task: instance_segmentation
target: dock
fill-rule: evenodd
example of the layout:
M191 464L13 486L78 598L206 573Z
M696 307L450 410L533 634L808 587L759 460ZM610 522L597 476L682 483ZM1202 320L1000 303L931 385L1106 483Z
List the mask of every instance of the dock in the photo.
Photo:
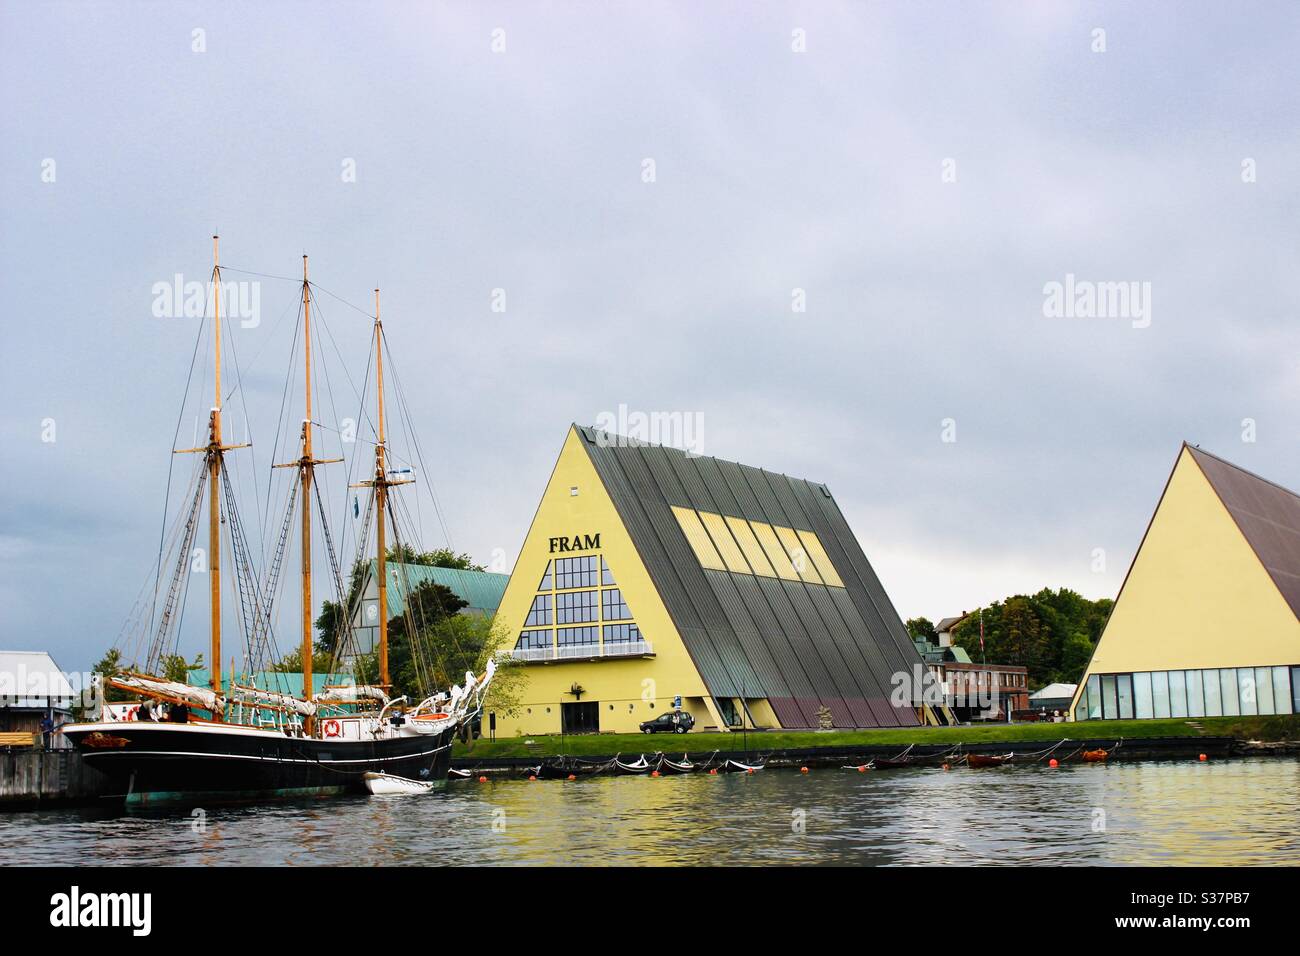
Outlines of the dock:
M734 760L743 762L762 757L768 768L835 768L867 764L876 759L890 759L905 749L920 767L947 755L972 754L1040 753L1047 749L1039 741L1027 741L1017 750L1006 743L939 744L830 746L809 748L771 749L754 746L746 750L704 751L672 746L664 752L673 757L685 752L690 761L701 764L712 758L716 761ZM1300 751L1300 745L1256 745L1230 737L1202 737L1096 738L1068 738L1059 755L1063 756L1073 750L1113 749L1113 761L1198 759L1201 753L1214 760L1237 756L1292 755ZM557 756L475 758L471 755L453 759L451 768L476 774L514 775L536 765L556 760ZM621 754L581 755L585 763L607 762L615 758L632 759L639 754L626 752Z
M87 766L78 751L68 748L1 747L0 752L0 811L23 810L57 806L94 805L109 793L109 780L105 775Z
M101 805L113 797L108 777L85 765L78 751L66 748L0 747L0 812ZM1227 736L1196 737L1104 738L1070 738L1060 755L1079 749L1109 749L1113 763L1143 760L1197 760L1202 753L1212 760L1251 756L1300 756L1300 741L1267 742L1249 741ZM851 767L897 756L902 748L894 744L775 749L752 747L747 750L707 751L673 747L667 752L673 757L684 752L692 762L736 760L744 763L762 756L768 769L782 769ZM471 755L452 760L452 768L478 775L502 777L523 776L529 768L555 760L555 756L477 758ZM1016 751L1002 742L953 745L916 743L907 750L919 767L939 767L945 755L985 754L998 755ZM589 763L609 761L618 756L632 760L637 754L583 755L582 760ZM1022 742L1028 748L1017 752L1027 757L1044 749L1039 742ZM1033 765L1032 757L1018 766Z

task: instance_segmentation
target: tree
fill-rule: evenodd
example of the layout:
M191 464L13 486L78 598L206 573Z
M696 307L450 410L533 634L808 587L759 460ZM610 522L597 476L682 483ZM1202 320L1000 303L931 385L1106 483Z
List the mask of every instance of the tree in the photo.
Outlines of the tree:
M1038 606L1028 597L1016 596L1006 600L1003 607L1000 653L1009 661L1024 662L1024 666L1042 669L1047 666L1047 629L1042 620Z
M937 632L933 623L924 617L910 618L906 623L906 629L913 640L925 640L936 644L938 640Z
M103 677L104 702L117 702L130 701L135 699L132 695L125 691L112 686L108 683L109 679L117 676L124 670L133 670L135 665L127 666L123 664L120 650L116 648L109 648L101 660L92 667L92 672Z
M489 659L495 659L497 664L495 675L482 704L483 714L496 713L504 717L516 716L522 707L523 693L529 679L524 663L507 654L515 641L515 634L505 626L505 622L497 622L494 617L485 617L477 615L459 615L465 619L474 619L476 627L481 628L484 634L479 658L474 669L475 673L483 673ZM466 739L472 749L474 740Z
M519 711L528 676L522 663L503 653L513 646L514 634L493 617L476 614L455 614L444 618L428 630L428 645L431 655L437 663L435 667L437 689L445 689L455 684L464 685L466 671L482 676L490 659L497 659L497 670L482 704L483 713L494 712L502 716L513 716ZM461 730L461 739L472 745L470 726L466 723Z
M173 654L163 655L160 661L163 679L178 683L188 683L190 670L202 668L204 664L203 656L201 652L192 662L187 662L182 654Z
M424 552L417 552L408 545L402 544L390 547L387 552L388 561L465 570L486 571L486 567L474 563L472 557L467 553L458 554L446 547Z
M1044 589L1033 595L1015 595L983 608L984 652L980 652L980 611L972 612L954 631L954 644L966 649L973 659L1027 667L1030 686L1040 687L1053 682L1075 683L1081 678L1113 605L1110 599L1089 600L1068 588L1055 591Z
M370 571L371 560L356 560L350 572L347 598L342 604L328 599L322 602L321 612L313 623L318 633L316 644L318 650L337 651L336 644L346 625L344 607L355 612L358 597ZM486 571L485 567L475 563L468 553L454 553L450 548L442 548L424 552L419 552L404 543L387 548L386 557L391 562L465 570Z
M302 673L303 665L301 647L293 651L284 655L270 667L271 671L286 673ZM313 648L312 667L314 675L328 674L337 662L332 651L318 646Z
M388 657L390 681L393 685L389 693L393 697L404 695L420 700L430 689L429 683L444 687L462 680L467 660L463 654L450 661L447 640L439 641L439 634L455 636L455 629L438 629L439 623L458 615L459 610L469 605L446 586L425 580L407 595L405 613L392 618L388 625ZM379 679L378 654L377 650L357 658L357 678L364 683L376 683ZM467 661L472 666L474 657Z
M1061 648L1061 658L1056 675L1057 679L1067 683L1077 683L1081 678L1087 666L1095 645L1083 631L1076 631L1067 637Z
M333 653L336 642L346 626L346 617L343 608L339 603L327 599L322 602L321 611L313 624L318 634L314 644L317 651L327 651Z

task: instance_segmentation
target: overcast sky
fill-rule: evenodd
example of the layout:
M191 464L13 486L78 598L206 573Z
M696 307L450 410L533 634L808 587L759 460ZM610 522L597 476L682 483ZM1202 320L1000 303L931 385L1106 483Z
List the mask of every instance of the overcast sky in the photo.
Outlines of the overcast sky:
M84 669L114 642L155 560L172 444L198 320L153 316L155 282L207 277L214 228L229 266L293 277L309 252L314 280L362 308L382 285L385 324L454 547L511 567L569 424L627 409L692 414L705 453L828 483L902 615L937 618L1015 593L1068 585L1091 597L1114 597L1184 438L1288 486L1300 486L1298 269L1300 201L1300 9L1290 4L881 3L841 4L4 4L0 36L0 294L5 332L0 360L0 646L51 650L65 669ZM237 401L248 405L256 469L269 465L292 333L294 283L264 280L259 324L229 332L248 377ZM1047 316L1045 285L1075 281L1139 283L1146 315ZM367 319L329 298L322 313L357 384L364 374ZM187 447L207 396L194 397L177 445ZM426 512L424 546L446 543Z

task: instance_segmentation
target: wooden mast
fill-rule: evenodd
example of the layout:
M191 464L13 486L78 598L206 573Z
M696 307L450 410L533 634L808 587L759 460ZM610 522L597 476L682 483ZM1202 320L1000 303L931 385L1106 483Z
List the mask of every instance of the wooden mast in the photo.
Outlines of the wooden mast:
M223 451L221 427L221 337L219 236L213 235L214 339L215 374L214 405L210 414L210 435L207 457L209 476L209 528L210 630L211 685L214 694L220 696L222 692L220 560L220 519L219 486ZM225 717L218 707L212 714L213 720L220 721Z
M313 641L312 538L311 498L315 466L341 461L341 458L319 459L314 458L313 436L311 321L310 305L311 291L308 276L308 257L304 254L302 294L304 339L304 416L301 433L301 456L295 461L274 465L275 468L296 468L299 472L301 500L301 555L301 631L300 652L303 681L303 699L309 701L313 698ZM304 721L307 734L314 733L315 720L309 715ZM340 602L347 600L340 595Z
M378 404L377 402L377 436L374 484L376 499L377 547L377 577L379 620L379 656L380 686L386 693L390 685L388 660L386 555L385 522L387 477L385 463L384 400L382 362L382 325L380 317L379 291L375 288L375 337Z
M311 519L311 489L314 467L312 441L312 381L310 294L308 278L308 256L303 254L303 284L302 291L304 315L305 413L302 428L302 455L300 465L302 508L301 514L302 638L301 656L303 679L303 698L309 702L313 695L313 638L311 567L312 524ZM314 731L314 721L309 715L305 722L308 735Z
M173 449L173 454L204 453L208 473L209 501L208 569L210 588L210 685L215 695L222 696L221 619L221 547L220 526L222 522L220 488L223 477L223 457L226 450L249 447L248 443L225 446L222 439L221 334L221 272L219 262L219 236L213 235L213 259L212 284L214 311L214 403L210 411L208 441L206 445L185 449ZM225 715L220 707L212 713L213 720L222 721Z

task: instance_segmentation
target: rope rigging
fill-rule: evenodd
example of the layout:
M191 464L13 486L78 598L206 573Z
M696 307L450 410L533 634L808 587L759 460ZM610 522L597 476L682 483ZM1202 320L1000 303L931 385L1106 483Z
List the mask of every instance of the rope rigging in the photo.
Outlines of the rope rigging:
M203 495L207 481L207 465L202 461L196 471L196 480L192 483L194 489L191 495L181 543L158 622L144 665L147 671L152 672L159 667L177 608L198 527Z
M341 525L328 521L335 480L316 470L314 504L293 479L281 498L272 467L263 486L257 457L251 457L250 470L225 457L239 422L227 419L224 439L221 433L222 405L240 402L245 446L253 447L247 390L250 375L294 307L288 302L246 366L239 363L234 336L221 336L219 299L210 294L200 319L173 435L157 554L114 644L119 652L134 649L132 667L159 674L168 658L180 653L191 579L219 564L229 579L212 583L214 649L221 631L221 593L235 596L237 609L225 613L237 618L245 670L251 674L268 669L282 658L274 640L294 517L299 507L316 510L321 534L315 546L324 552L338 610L331 628L312 631L312 647L328 648L331 674L362 656L354 627L364 590L360 585L373 535L376 495L372 486L362 515L356 497L347 493L355 473L366 474L364 447L375 448L380 432L365 399L379 355L389 363L398 428L384 436L384 481L403 470L419 470L446 546L454 550L447 520L432 484L406 392L381 327L374 349L369 349L359 390L316 295L317 291L378 324L376 316L306 278L292 278L214 264L210 283L220 284L226 272L290 282L301 288L289 361L272 448L273 460L294 429L284 427L292 416L290 388L304 330L330 343L311 364L322 373L309 383L310 400L334 418L333 424L311 424L338 437L344 476ZM458 679L442 651L466 659L455 627L445 628L434 641L432 610L413 600L413 576L407 560L397 560L390 576L399 578L410 658L422 695ZM392 528L391 553L402 559L422 535L421 501L388 494L383 517ZM193 400L197 380L200 394L222 383L211 411L215 425L210 446L200 446L200 416L195 417L194 449L178 449L180 429ZM371 434L365 438L345 435L339 415L340 397L346 411L346 392L333 389L330 350L358 402L356 423ZM220 549L202 570L193 564L206 513L223 533L211 532ZM183 488L175 477L175 452L204 452ZM221 383L221 353L228 353L234 368L231 382ZM246 521L237 504L251 492L256 513ZM207 662L215 672L234 665L229 654L216 653L221 659ZM351 543L355 551L350 574L339 560ZM282 521L273 525L276 497L283 503ZM237 673L220 674L235 685ZM314 310L309 319L304 313L306 300ZM170 502L175 499L179 507L173 518Z
M262 596L242 522L237 507L225 462L223 457L220 469L224 494L223 516L230 530L229 538L236 574L236 591L239 598L241 626L245 640L245 666L257 658L264 644L271 645L270 650L274 651L272 634L263 628L264 617Z
M262 591L266 598L265 617L265 633L271 635L274 604L279 594L281 572L287 550L288 540L297 499L299 486L297 482L290 482L287 501L276 545L271 557L267 572L267 579ZM249 670L254 672L264 670L267 662L259 656L249 660Z

